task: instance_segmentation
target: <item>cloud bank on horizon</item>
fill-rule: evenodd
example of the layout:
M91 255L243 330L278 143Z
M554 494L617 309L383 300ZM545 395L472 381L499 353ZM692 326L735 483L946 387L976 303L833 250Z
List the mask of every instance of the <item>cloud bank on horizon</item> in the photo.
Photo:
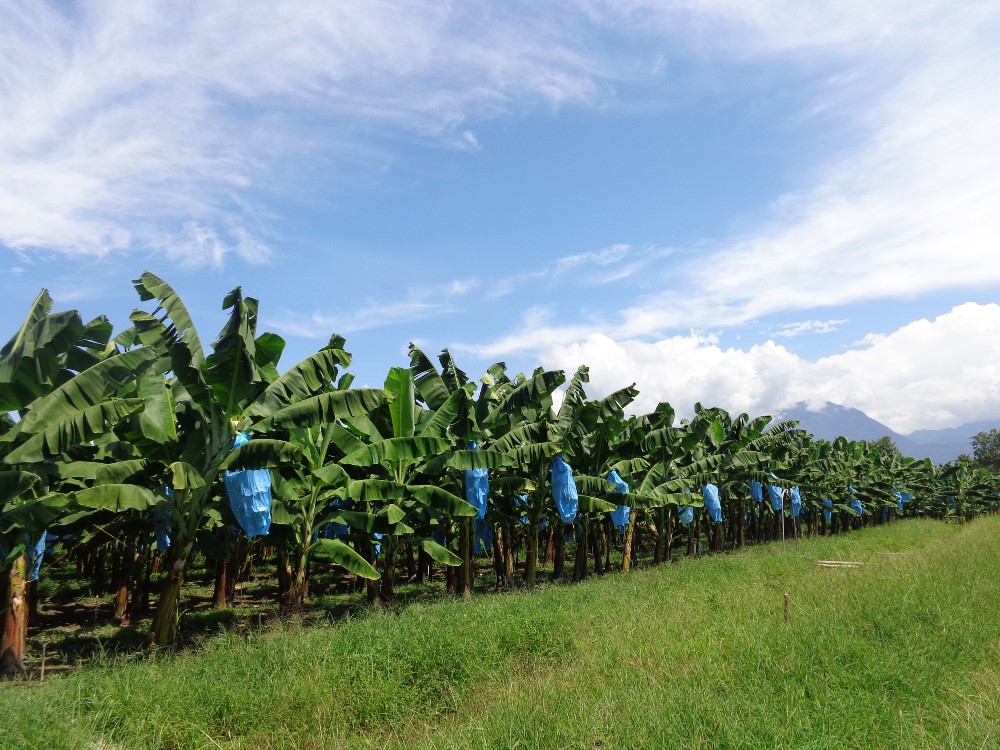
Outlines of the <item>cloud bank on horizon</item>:
M380 344L420 337L424 325L456 352L475 360L522 359L569 369L589 363L595 393L636 381L642 392L637 409L668 399L681 411L695 400L758 413L822 399L856 407L902 432L1000 415L1000 307L989 303L1000 285L1000 56L1000 5L929 0L809 4L775 0L560 0L552 3L278 2L221 0L211 4L0 1L0 238L13 272L29 283L55 264L120 268L127 279L148 257L196 276L239 267L273 280L291 256L360 277L368 262L376 269L368 291L341 290L335 303L307 289L280 297L268 325L304 342L337 332L383 334ZM492 147L482 133L548 118L573 129L582 116L669 121L677 113L735 99L780 124L803 163L783 164L786 188L763 196L765 211L723 225L703 224L684 237L635 234L627 219L607 226L606 240L544 252L511 244L507 265L476 263L391 284L389 269L433 263L435 249L415 250L403 227L381 256L294 247L288 227L305 211L320 215L330 195L419 192L424 186L391 181L419 148L442 156L432 167L446 175L456 157L471 165ZM484 303L511 313L469 324ZM454 241L474 254L479 237L464 235ZM889 312L896 304L916 313L896 321Z

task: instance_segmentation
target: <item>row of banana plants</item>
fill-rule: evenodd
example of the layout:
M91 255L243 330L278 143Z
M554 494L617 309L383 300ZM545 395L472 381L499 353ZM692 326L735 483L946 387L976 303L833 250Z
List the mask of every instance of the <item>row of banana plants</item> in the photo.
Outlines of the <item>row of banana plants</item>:
M133 285L148 309L132 312L130 326L116 335L105 316L85 324L76 311L54 312L47 292L39 294L20 329L0 352L0 581L4 621L0 674L23 673L30 596L47 534L66 549L91 552L105 542L117 549L118 578L137 585L153 563L163 576L149 641L162 646L177 641L181 587L196 554L218 561L223 604L250 536L261 535L277 561L281 609L294 612L306 601L311 552L345 569L373 600L393 601L403 558L446 567L451 588L466 596L473 591L477 547L491 548L498 583L536 585L540 559L560 579L571 556L574 580L611 568L612 546L627 571L645 542L655 563L669 559L678 539L696 553L703 533L711 551L804 533L826 533L915 513L963 519L996 507L996 478L963 463L939 468L875 444L813 440L791 423L695 406L693 419L679 421L666 402L646 415L625 415L638 392L633 384L598 400L587 397L588 369L583 365L568 379L561 370L511 375L502 361L471 379L445 349L436 362L411 344L409 367L392 367L382 388L353 388L345 339L335 334L321 350L282 371L278 365L285 343L276 333L257 333L258 301L235 289L222 301L227 320L215 341L205 348L184 303L166 282L147 271ZM230 480L264 472L267 522L250 524L233 511ZM129 584L115 603L120 617L140 594Z

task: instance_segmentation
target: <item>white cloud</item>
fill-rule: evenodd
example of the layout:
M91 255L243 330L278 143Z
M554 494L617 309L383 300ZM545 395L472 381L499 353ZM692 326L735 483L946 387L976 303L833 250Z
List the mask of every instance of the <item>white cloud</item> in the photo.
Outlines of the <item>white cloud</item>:
M628 27L644 24L715 60L811 66L815 87L807 110L836 112L840 146L800 175L802 188L775 199L770 214L737 236L710 238L643 269L644 281L661 280L655 293L632 297L594 328L615 339L647 339L678 330L732 326L782 312L801 312L879 299L910 299L941 290L985 289L1000 283L1000 98L995 95L995 81L1000 79L1000 4L952 2L815 4L774 1L716 0L662 4L638 0L608 3L595 0L587 5L594 18ZM520 342L534 331L514 332L484 347L501 354L504 342ZM553 320L547 337L559 339L560 321ZM574 322L564 326L564 340L580 327Z
M530 285L551 284L554 273L583 286L661 275L660 291L587 323L550 321L476 347L502 354L601 332L616 339L650 338L675 330L736 324L778 312L1000 283L1000 100L993 89L1000 74L1000 9L995 2L864 0L823 4L775 0L565 0L549 3L482 3L220 0L209 4L0 2L0 242L28 261L37 254L108 255L140 249L165 255L182 266L224 265L230 257L261 264L272 255L274 217L263 208L276 193L291 201L312 183L335 180L351 160L386 163L392 135L426 139L448 148L477 150L476 122L572 105L600 108L615 100L614 84L659 80L709 93L743 85L745 78L785 80L790 69L809 82L811 94L798 116L834 113L839 149L800 177L800 189L776 200L771 215L735 237L705 238L696 255L623 243L564 257L545 270L491 279L484 299L495 299ZM359 312L347 322L368 328L403 314L440 315L457 308L416 297ZM671 78L675 59L691 62L691 81Z
M820 321L814 320L800 321L781 325L778 330L772 334L777 337L793 337L805 334L823 334L833 332L837 330L844 324L849 321L845 319Z
M321 310L305 313L287 309L280 310L277 315L268 319L268 325L283 333L308 338L324 338L334 331L344 334L451 315L461 310L460 300L476 291L481 284L476 278L454 279L448 283L410 289L401 300L398 296L388 302L373 302L349 311L331 313Z
M340 314L329 314L318 311L307 314L282 309L274 316L268 319L268 325L281 333L308 338L326 338L333 332L346 334L408 322L430 319L453 312L454 308L448 305L427 302L405 301L400 303L371 305Z
M480 145L467 123L512 112L594 102L607 94L607 82L621 75L620 65L586 49L593 37L578 37L556 8L533 12L525 23L524 9L484 4L457 5L417 0L391 3L221 0L207 4L107 2L54 4L37 1L3 3L0 34L0 243L25 256L44 250L75 255L97 255L153 247L189 265L220 264L231 253L258 261L267 256L267 237L257 220L268 193L299 187L303 171L287 167L288 162L323 162L325 178L359 153L369 160L376 157L379 137L398 132L434 140L446 147L474 150Z
M829 401L861 410L899 432L907 433L916 429L947 427L990 416L1000 417L1000 305L966 303L932 320L918 320L890 334L867 336L861 348L809 362L771 341L745 349L720 347L715 337L692 333L649 342L613 339L601 333L586 334L573 343L552 343L542 351L542 365L572 371L581 363L590 365L592 395L599 396L635 381L641 392L632 409L639 413L651 410L660 401L670 401L682 416L690 416L694 402L721 406L733 412L774 413L800 402L816 404Z

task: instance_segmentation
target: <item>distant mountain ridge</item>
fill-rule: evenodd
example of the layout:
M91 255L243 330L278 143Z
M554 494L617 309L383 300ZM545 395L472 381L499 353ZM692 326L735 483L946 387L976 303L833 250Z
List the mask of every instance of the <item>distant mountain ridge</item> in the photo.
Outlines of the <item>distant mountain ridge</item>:
M801 403L776 415L781 420L796 420L803 429L818 439L832 440L839 436L854 440L874 441L885 436L890 437L903 454L919 459L929 458L936 464L952 461L961 454L972 454L970 439L976 434L1000 426L1000 419L970 422L956 427L937 430L918 430L908 436L901 435L856 409L827 402L820 411L810 411Z

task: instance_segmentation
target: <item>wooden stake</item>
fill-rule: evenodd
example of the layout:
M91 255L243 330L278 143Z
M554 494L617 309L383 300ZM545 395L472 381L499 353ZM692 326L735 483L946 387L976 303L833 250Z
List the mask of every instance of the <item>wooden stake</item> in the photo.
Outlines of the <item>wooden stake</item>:
M790 622L790 593L785 591L784 596L784 620L787 624Z

